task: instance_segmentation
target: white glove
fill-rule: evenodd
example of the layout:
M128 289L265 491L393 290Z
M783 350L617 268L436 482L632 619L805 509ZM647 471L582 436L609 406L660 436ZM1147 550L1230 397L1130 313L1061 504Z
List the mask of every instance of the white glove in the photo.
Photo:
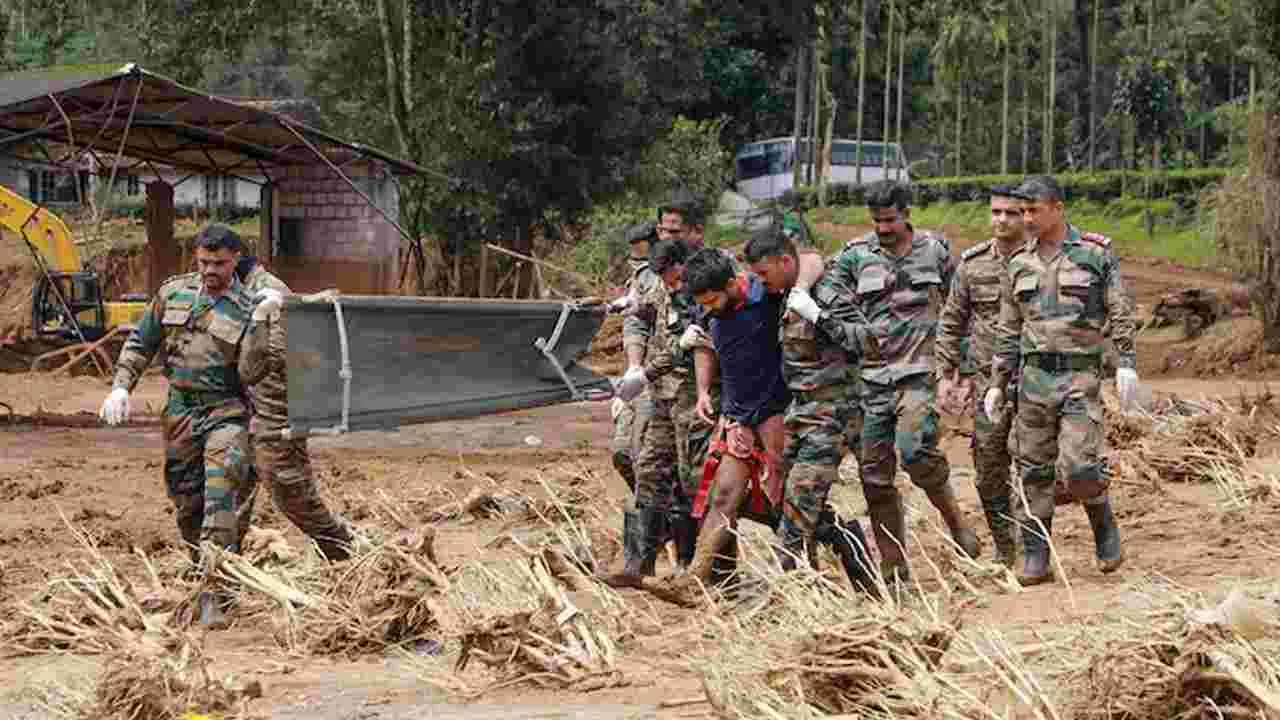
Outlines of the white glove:
M610 409L612 421L616 421L625 408L627 403L619 397L615 397L611 403Z
M986 393L984 399L984 410L988 419L994 424L1000 423L1003 414L1004 394L1000 388L992 387Z
M616 393L622 400L629 402L639 395L644 389L646 382L643 367L630 367L622 378L617 388Z
M816 323L820 314L820 309L816 302L809 293L793 286L788 296L787 303L787 310L795 313L811 323Z
M696 324L690 324L682 334L678 341L680 348L687 351L692 349L701 343L708 342L707 333L702 327Z
M118 387L113 389L104 401L100 409L99 417L109 425L114 426L128 419L129 413L129 391Z
M1117 392L1122 410L1127 410L1133 407L1133 404L1136 399L1139 379L1135 369L1127 368L1118 368L1116 372L1116 384Z
M632 298L630 294L626 294L608 303L608 308L609 312L617 313L624 312L629 309L632 303Z
M283 296L279 291L269 288L265 288L257 293L255 297L257 301L252 316L253 321L260 322L267 320L269 318L277 316L283 301Z

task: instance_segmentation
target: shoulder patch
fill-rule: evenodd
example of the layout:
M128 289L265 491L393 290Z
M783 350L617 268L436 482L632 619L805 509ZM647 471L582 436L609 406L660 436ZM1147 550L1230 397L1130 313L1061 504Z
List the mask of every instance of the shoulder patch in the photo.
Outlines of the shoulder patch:
M990 239L972 247L962 253L962 259L967 260L982 254L989 250L992 245L992 241Z
M1103 247L1109 248L1112 242L1110 238L1100 233L1092 232L1087 232L1085 233L1081 233L1081 239L1086 242L1094 243Z
M848 250L856 246L868 244L874 236L874 233L869 233L862 236L849 240L845 245L843 249Z

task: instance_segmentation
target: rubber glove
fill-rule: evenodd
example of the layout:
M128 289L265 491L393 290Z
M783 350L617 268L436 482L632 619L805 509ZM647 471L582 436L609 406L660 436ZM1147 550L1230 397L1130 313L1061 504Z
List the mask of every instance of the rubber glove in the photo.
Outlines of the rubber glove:
M610 407L611 419L616 422L618 418L626 407L626 401L625 401L619 397L615 397L612 401Z
M681 335L678 342L681 349L689 351L703 342L709 342L706 331L700 326L692 323Z
M1116 384L1117 392L1122 410L1130 409L1136 399L1139 379L1135 369L1129 368L1118 368L1116 372Z
M984 410L988 419L994 424L999 424L1002 418L1004 399L1004 393L1000 388L992 387L987 392L984 398Z
M644 389L646 382L643 368L637 366L629 368L619 384L616 393L624 401L629 402L639 395Z
M629 309L632 303L632 297L630 294L626 294L608 303L608 311L612 313L619 313L624 312Z
M793 312L811 323L816 323L820 314L820 309L816 302L809 293L798 288L792 288L788 296L787 305L787 310Z
M252 318L254 322L261 322L273 317L277 317L283 300L283 295L277 289L265 288L257 293L255 297L257 301L253 311Z
M129 405L129 391L124 388L117 387L112 390L101 406L99 417L109 425L114 426L128 419L130 410Z

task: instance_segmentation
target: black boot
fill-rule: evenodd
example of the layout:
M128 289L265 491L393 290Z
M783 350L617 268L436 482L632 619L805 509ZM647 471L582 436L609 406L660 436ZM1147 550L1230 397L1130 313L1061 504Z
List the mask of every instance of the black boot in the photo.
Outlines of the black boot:
M1016 546L1015 527L1011 518L1011 505L1009 496L1005 495L983 500L983 509L992 535L996 556L996 562L1007 567L1013 568L1016 560Z
M696 546L699 524L698 519L693 517L690 512L683 510L676 510L670 517L670 532L675 542L677 551L677 571L682 573L687 569L693 558Z
M636 487L636 477L633 460L630 452L625 450L614 451L612 458L612 463L619 474L623 479L630 491L634 494Z
M655 575L657 557L669 536L669 529L668 516L665 512L649 508L638 510L638 517L642 520L643 548L640 576L651 577Z
M878 596L878 588L867 551L867 541L860 524L857 520L841 521L832 509L828 508L820 513L818 526L815 536L816 542L828 544L839 559L845 573L854 589L873 597Z
M1051 582L1054 576L1050 555L1050 547L1048 538L1051 534L1052 517L1038 521L1032 517L1023 525L1022 532L1024 547L1024 568L1017 576L1019 583L1024 586L1036 585ZM1044 524L1042 536L1040 522Z
M1095 503L1085 502L1084 506L1094 535L1097 564L1101 573L1110 573L1120 568L1124 561L1124 557L1119 532L1112 509L1109 497L1104 495L1101 502Z

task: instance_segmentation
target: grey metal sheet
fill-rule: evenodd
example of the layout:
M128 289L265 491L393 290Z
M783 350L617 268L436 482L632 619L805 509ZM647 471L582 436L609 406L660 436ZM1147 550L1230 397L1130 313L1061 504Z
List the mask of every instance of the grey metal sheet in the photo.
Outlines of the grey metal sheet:
M462 418L573 401L573 397L555 368L533 344L539 338L551 339L564 304L557 301L516 301L375 296L339 296L347 331L351 372L348 430L389 429L395 426ZM289 415L292 432L308 433L340 424L342 411L341 349L334 305L290 295L283 306L288 342L287 352ZM569 315L553 353L580 390L609 393L610 381L575 363L585 353L603 321L603 306L574 309Z

